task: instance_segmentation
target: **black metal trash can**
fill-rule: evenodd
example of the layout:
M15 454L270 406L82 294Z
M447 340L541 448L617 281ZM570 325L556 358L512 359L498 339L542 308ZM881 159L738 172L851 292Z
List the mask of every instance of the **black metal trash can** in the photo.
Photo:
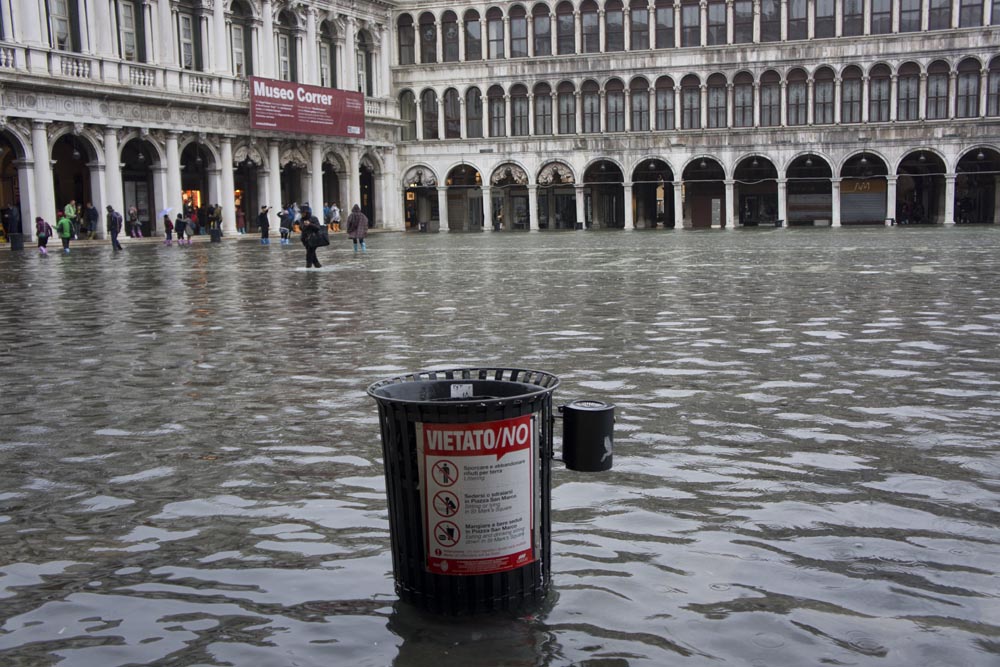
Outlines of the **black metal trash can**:
M213 227L210 231L210 242L215 243L221 243L222 234L221 229Z
M20 251L24 249L24 235L21 233L10 233L8 236L12 251Z
M556 376L539 371L502 368L465 368L420 372L379 381L367 389L378 404L386 479L395 588L400 598L420 608L437 613L466 614L515 609L544 600L551 583L551 532L552 394L560 382Z

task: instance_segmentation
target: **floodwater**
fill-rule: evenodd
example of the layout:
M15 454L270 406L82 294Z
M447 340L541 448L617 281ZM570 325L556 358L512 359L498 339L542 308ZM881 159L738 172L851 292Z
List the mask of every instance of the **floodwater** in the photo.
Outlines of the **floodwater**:
M441 666L880 665L978 667L1000 662L1000 228L793 229L449 235L376 234L367 254L354 256L343 238L319 252L324 269L307 273L302 248L242 241L185 248L133 244L115 256L106 244L40 258L33 251L0 253L0 660L3 666L227 665L246 666ZM428 616L401 604L394 595L377 408L365 390L375 380L421 369L480 365L534 368L560 376L555 405L586 397L617 404L614 470L600 474L575 473L553 464L553 589L545 605L530 613L458 620Z

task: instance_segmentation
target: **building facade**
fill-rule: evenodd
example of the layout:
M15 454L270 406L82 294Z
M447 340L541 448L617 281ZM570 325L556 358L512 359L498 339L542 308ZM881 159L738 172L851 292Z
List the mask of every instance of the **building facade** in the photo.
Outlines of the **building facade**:
M219 204L223 210L223 229L235 230L238 210L253 231L259 206L309 202L318 208L325 201L362 205L374 220L387 224L399 219L398 197L384 197L398 179L395 146L398 124L390 78L391 13L389 5L377 1L352 3L349 7L323 1L276 3L266 0L98 0L0 0L0 208L19 205L25 232L36 214L53 221L56 211L70 201L93 203L102 212L108 203L121 212L135 205L146 232L162 233L162 213ZM282 134L250 130L248 77L252 75L364 92L367 134L364 139Z
M139 210L146 233L161 231L160 212L220 203L224 229L234 230L239 210L252 228L259 205L335 201L345 208L358 202L379 228L461 231L596 228L732 228L765 224L829 226L896 223L1000 223L1000 0L573 0L494 4L364 0L347 4L318 0L0 0L0 208L19 206L25 232L36 214L50 220L69 200ZM252 75L364 92L367 131L364 139L282 134L250 129L248 77Z

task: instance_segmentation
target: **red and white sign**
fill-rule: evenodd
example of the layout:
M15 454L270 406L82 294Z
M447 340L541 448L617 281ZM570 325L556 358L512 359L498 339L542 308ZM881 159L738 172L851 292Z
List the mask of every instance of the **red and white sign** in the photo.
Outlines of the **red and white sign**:
M506 571L520 567L536 560L534 545L536 515L534 503L535 473L534 469L537 447L533 416L528 415L509 419L471 424L446 424L416 423L416 434L419 451L424 534L428 571L447 575L479 575Z
M365 138L364 95L360 93L250 76L250 97L251 129L268 130L361 138Z

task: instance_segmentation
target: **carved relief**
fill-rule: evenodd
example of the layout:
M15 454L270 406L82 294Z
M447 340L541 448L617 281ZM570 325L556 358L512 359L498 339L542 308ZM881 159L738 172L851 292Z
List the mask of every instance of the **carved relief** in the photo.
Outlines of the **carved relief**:
M566 184L570 184L574 183L574 178L572 172L566 165L559 163L550 163L541 170L538 177L538 183L541 185Z
M309 161L308 157L300 146L295 145L284 147L280 154L279 165L289 165L298 168L305 168L309 165Z
M528 181L527 175L523 169L516 164L506 163L494 170L490 181L491 185L527 185Z
M408 187L436 187L437 181L433 173L421 167L414 167L406 172L404 179L404 184Z

